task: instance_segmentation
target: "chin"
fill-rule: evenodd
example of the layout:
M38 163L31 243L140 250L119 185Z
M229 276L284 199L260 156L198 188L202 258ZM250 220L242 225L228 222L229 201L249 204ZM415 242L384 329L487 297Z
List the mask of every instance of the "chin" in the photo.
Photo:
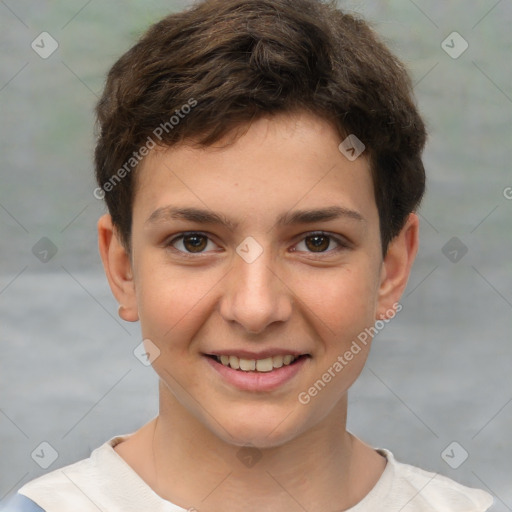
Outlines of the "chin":
M213 424L215 434L226 443L236 446L250 446L261 449L273 448L278 447L292 440L300 434L300 430L296 422L295 416L288 411L283 411L280 413L265 414L262 410L258 412L245 412L235 416L232 415L224 421L218 422L226 428L220 427L218 423Z

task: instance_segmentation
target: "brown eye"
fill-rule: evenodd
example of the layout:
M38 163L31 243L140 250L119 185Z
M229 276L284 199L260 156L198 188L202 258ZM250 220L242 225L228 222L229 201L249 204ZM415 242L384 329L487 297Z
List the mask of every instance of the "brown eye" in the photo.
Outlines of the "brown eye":
M165 242L164 247L174 249L183 256L191 256L211 253L220 248L206 233L198 232L185 232L187 233L182 233L171 240Z
M330 237L325 235L312 235L305 238L305 244L308 249L313 252L323 252L328 249L331 241Z
M291 250L294 252L299 252L308 254L316 254L320 257L334 256L343 250L350 248L350 245L343 239L329 233L321 232L311 232L303 237L299 243Z
M183 245L188 252L195 253L202 252L206 247L208 242L208 238L206 236L198 234L194 234L190 235L183 236Z

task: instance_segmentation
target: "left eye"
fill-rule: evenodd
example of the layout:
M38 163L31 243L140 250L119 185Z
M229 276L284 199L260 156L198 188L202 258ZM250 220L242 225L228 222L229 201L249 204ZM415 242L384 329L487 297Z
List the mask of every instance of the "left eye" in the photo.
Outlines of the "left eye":
M337 240L333 237L329 235L322 233L317 233L306 236L301 242L295 246L295 250L318 253L328 252L341 246L342 246L341 242Z

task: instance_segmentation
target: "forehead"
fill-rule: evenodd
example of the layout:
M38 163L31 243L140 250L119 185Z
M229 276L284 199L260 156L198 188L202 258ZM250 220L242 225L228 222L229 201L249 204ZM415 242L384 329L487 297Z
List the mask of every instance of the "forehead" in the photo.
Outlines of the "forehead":
M241 217L263 223L267 220L274 222L276 218L293 209L315 208L334 206L358 212L370 220L378 218L369 163L364 154L352 162L338 149L342 141L336 129L327 121L309 114L282 115L260 119L247 126L242 134L235 139L228 137L211 146L199 148L188 143L152 151L141 165L137 173L137 187L134 204L134 217L143 216L145 221L158 209L170 206L195 207L221 212L237 221Z

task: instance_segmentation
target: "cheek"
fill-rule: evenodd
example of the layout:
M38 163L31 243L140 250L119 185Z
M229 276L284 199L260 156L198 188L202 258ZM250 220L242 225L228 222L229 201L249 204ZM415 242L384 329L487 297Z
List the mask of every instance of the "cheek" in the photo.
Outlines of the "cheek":
M328 338L346 342L348 338L355 336L374 322L377 296L377 274L370 264L357 267L348 267L320 273L317 268L315 274L297 280L298 285L294 290L306 310L310 311L309 317L313 319L322 331L328 333Z
M153 340L160 347L170 350L177 350L181 344L181 340L192 339L195 331L202 321L201 320L210 309L210 297L212 296L219 278L215 272L193 272L170 266L145 264L141 265L136 284L140 321L143 336Z
M323 277L315 287L308 286L301 289L304 304L310 309L307 315L313 323L313 328L318 335L317 356L313 376L298 396L299 402L307 407L311 405L310 416L317 421L330 413L339 402L358 377L365 365L371 344L370 329L373 325L377 299L376 272L371 266L367 267L344 269Z

